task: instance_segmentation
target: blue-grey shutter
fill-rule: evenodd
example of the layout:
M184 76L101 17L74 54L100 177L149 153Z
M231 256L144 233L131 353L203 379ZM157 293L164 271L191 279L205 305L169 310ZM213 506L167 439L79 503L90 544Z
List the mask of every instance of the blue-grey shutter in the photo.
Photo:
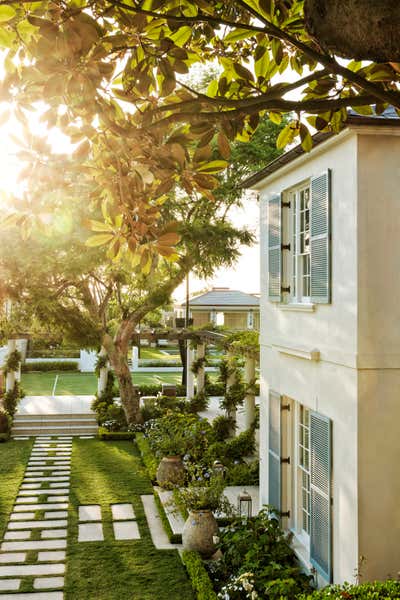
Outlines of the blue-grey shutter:
M269 486L268 503L281 512L281 397L279 393L270 390L269 397L269 447L268 460Z
M268 204L268 297L270 301L275 301L279 302L281 299L281 270L282 266L281 253L281 225L282 221L281 216L281 196L277 195L269 199Z
M331 582L332 578L332 542L331 497L332 431L332 427L330 419L316 412L310 412L310 432L311 508L310 549L310 560L313 565L326 581Z
M311 301L317 303L330 303L331 299L331 262L330 249L331 227L331 172L329 170L311 180L311 232L310 241L311 263Z

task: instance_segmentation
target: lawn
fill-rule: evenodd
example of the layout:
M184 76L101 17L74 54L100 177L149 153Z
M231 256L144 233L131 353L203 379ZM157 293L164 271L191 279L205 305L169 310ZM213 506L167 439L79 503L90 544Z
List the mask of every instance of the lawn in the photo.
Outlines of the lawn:
M2 537L10 515L21 481L22 481L27 462L31 451L32 441L10 441L6 443L0 443L0 540Z
M140 497L141 494L152 494L152 487L135 446L130 442L109 442L76 440L73 444L69 524L68 535L67 568L65 594L66 600L80 600L92 598L99 600L166 600L174 599L193 600L194 594L176 550L156 550L152 543ZM110 504L118 502L133 503L142 539L133 541L115 541L113 535ZM105 542L77 543L79 504L101 504Z
M67 395L71 394L82 395L89 395L94 394L97 390L97 379L95 373L61 372L31 372L29 373L23 373L21 380L22 387L26 395L51 395L54 386L55 378L58 375L57 385L55 391L55 395ZM170 383L179 384L181 381L181 373L153 373L133 373L133 379L134 383L139 385L144 384L153 384Z
M140 349L140 359L149 360L160 360L164 361L171 360L171 361L180 359L179 351L177 347L168 347L162 348L142 346Z

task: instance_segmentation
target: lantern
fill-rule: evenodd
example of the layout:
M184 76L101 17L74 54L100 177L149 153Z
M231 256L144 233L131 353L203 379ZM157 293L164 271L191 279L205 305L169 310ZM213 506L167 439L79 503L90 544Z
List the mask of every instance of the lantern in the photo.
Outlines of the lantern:
M213 465L212 469L215 475L219 475L220 477L225 478L226 473L226 469L222 462L218 460L213 461Z
M245 516L249 518L252 517L252 498L250 494L244 489L238 496L238 511L240 516Z

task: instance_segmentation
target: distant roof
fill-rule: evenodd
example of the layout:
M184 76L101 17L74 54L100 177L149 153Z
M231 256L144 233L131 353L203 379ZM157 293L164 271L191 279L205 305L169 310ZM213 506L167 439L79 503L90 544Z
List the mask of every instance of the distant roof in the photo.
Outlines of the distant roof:
M348 110L348 115L345 126L353 125L358 126L391 126L400 127L400 119L396 111L393 106L389 106L379 115L375 114L367 116L358 114L352 109ZM301 145L299 144L272 161L259 171L250 176L241 182L241 187L245 189L249 189L262 180L285 165L291 162L299 156L305 153ZM313 135L313 149L326 140L336 135L334 132L318 132Z
M236 290L232 290L228 288L213 288L213 289L205 293L190 299L189 304L192 307L220 307L224 306L226 307L230 306L235 307L259 307L259 299L257 296ZM181 306L186 306L183 302Z

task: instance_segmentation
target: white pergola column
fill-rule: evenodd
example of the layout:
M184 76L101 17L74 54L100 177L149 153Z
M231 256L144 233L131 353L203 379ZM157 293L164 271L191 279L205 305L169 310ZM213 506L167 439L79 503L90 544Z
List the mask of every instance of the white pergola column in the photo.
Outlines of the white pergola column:
M194 351L191 347L190 342L188 339L187 348L187 352L186 375L186 399L189 400L194 396L194 375L192 371L192 366L194 358Z
M17 371L9 371L6 376L6 392L10 391L14 389L15 383L17 380ZM9 339L8 342L8 349L7 356L8 356L17 349L16 343L16 339ZM18 371L19 373L19 368Z
M107 364L106 366L101 368L99 374L97 384L97 392L98 396L100 396L105 392L107 384L108 378L108 371L109 369ZM107 356L107 352L105 348L101 347L99 354L99 356Z
M199 368L197 374L196 378L197 388L197 394L203 393L205 386L205 367L203 363ZM196 359L201 359L205 357L206 347L205 343L203 342L197 344L196 351Z
M245 423L246 429L249 429L252 425L255 419L255 396L254 391L247 391L244 401L245 417ZM251 384L254 384L255 378L255 369L256 363L255 358L250 355L245 355L244 381L247 389Z
M139 348L136 346L132 346L132 370L135 371L139 368Z

